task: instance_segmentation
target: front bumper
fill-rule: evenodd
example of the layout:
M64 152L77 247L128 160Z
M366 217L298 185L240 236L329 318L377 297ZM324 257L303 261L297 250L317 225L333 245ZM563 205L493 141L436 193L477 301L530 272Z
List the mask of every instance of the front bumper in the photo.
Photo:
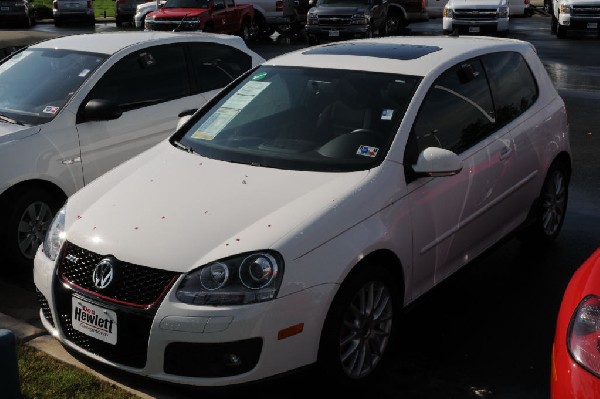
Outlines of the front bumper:
M459 20L447 17L443 17L443 31L449 32L458 29L459 31L475 33L482 32L506 32L509 28L509 18L500 18L493 20Z
M183 31L197 31L201 30L201 27L199 21L190 21L172 20L150 21L146 20L145 25L145 30L166 31L172 31L177 28Z
M322 324L336 287L330 284L309 288L275 300L251 305L218 307L189 305L176 301L174 292L181 278L172 285L169 291L154 310L136 309L104 300L93 294L64 283L54 271L55 265L39 250L34 263L34 280L41 304L40 317L45 328L62 343L85 356L128 372L168 382L208 387L241 384L266 378L316 362ZM74 330L73 325L71 303L73 297L96 306L113 310L116 314L117 336L115 344L104 342ZM284 333L298 324L303 326L300 332L290 335Z
M320 40L332 40L330 41L357 38L364 38L368 36L370 27L366 25L356 25L334 26L306 25L305 29L308 36L316 38Z
M560 13L558 20L559 25L569 27L569 29L584 31L600 31L600 15L594 17L590 16L578 16L570 14L564 14Z

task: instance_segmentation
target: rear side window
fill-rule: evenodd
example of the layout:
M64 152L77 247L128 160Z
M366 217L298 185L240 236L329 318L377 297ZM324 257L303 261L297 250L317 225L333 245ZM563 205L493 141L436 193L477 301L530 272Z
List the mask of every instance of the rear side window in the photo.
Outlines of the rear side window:
M193 72L197 86L197 91L204 92L222 88L236 78L248 70L252 67L252 60L251 56L244 52L233 47L208 42L206 43L195 43L189 44L190 54Z
M190 88L184 48L180 45L163 45L153 47L136 52L126 56L115 64L100 80L93 89L90 98L111 100L119 104L124 111L175 99L190 95Z
M513 52L500 52L486 55L481 58L489 80L495 107L498 128L508 123L523 113L536 101L539 92L537 83L528 65L521 54Z

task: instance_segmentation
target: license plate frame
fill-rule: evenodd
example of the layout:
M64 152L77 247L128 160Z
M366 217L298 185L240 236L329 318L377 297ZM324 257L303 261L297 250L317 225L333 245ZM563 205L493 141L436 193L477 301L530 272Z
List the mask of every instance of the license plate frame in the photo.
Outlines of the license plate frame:
M598 29L598 23L596 22L588 22L587 25L587 29Z
M339 30L330 30L329 33L329 37L339 37L340 35Z
M113 310L95 304L73 295L72 300L71 318L73 329L83 334L115 346L117 342L118 322L117 313Z
M470 26L468 29L469 33L479 33L481 30L479 26Z

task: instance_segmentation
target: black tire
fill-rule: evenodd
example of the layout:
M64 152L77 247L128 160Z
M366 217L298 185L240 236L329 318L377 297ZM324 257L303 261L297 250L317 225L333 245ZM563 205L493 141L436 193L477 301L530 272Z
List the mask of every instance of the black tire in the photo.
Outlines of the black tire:
M116 17L115 19L116 27L122 27L123 23L123 22L120 17Z
M341 286L330 307L322 332L317 365L319 374L329 382L333 381L349 388L363 386L373 382L385 368L394 346L398 328L402 305L402 294L393 275L384 268L373 263L365 263L355 272L351 274Z
M240 31L239 35L243 40L243 41L247 43L251 38L251 26L249 21L247 20L243 20L245 21L242 21L241 31Z
M558 24L557 23L556 33L557 37L562 39L567 37L567 29L565 26Z
M560 162L552 165L548 171L537 203L534 210L535 220L524 236L528 239L533 241L550 243L555 240L561 231L564 221L566 213L568 201L568 187L570 175L567 166Z
M391 12L387 17L384 23L385 36L390 35L399 35L406 26L406 22L402 19L400 15L395 12ZM381 36L381 29L380 34Z
M554 16L552 16L551 19L551 34L556 34L557 32L557 28L558 22L556 17Z
M313 45L318 45L320 42L318 38L316 36L312 35L307 35L308 45L312 46Z
M42 242L55 214L63 204L65 199L61 196L57 196L40 187L27 187L27 188L10 193L0 201L1 206L8 216L7 221L0 226L0 238L4 244L9 263L8 265L23 270L31 269L37 249Z

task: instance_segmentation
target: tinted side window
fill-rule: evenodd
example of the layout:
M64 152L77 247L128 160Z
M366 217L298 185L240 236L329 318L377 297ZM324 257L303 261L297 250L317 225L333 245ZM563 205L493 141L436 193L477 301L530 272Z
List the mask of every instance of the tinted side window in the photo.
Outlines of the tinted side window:
M435 81L423 102L413 128L413 133L419 151L432 146L448 149L456 153L460 153L469 148L489 135L494 130L494 113L492 100L488 84L480 62L474 59L466 62L456 65L445 72Z
M92 90L89 98L100 98L115 101L125 110L129 110L186 96L190 94L189 80L185 57L184 48L180 45L165 45L148 48L131 54L118 61L101 79Z
M192 67L198 91L203 92L218 89L223 87L252 67L252 58L244 52L233 47L212 43L194 43L189 45L192 63Z
M497 118L497 124L500 126L507 124L521 114L535 102L538 96L538 87L529 67L521 54L513 52L501 52L486 55L482 57L482 61L489 79L492 93L494 100Z

